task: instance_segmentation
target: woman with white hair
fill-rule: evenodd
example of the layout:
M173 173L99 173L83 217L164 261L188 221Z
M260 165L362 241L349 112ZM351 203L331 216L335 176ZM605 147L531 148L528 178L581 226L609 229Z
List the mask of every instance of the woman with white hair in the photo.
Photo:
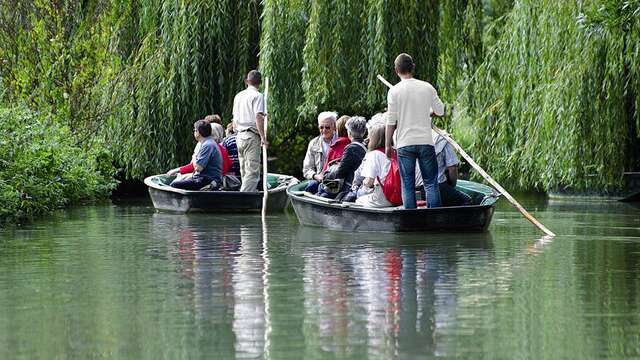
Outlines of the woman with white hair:
M227 149L222 145L222 141L224 140L224 136L225 132L224 127L220 124L215 122L211 122L210 125L212 129L211 137L215 142L217 144L223 160L223 175L227 175L233 165L228 153Z
M336 127L337 113L333 112L323 112L318 115L318 126L320 135L310 141L303 163L303 177L310 180L305 190L315 194L318 188L318 184L322 182L323 178L322 170L331 145L336 141L337 136L335 131Z
M323 197L341 199L350 189L354 177L354 173L361 163L366 153L367 148L363 143L366 132L366 119L363 117L356 116L349 119L346 124L348 136L351 142L345 149L341 160L335 165L330 165L324 176L322 185L319 188L318 195Z

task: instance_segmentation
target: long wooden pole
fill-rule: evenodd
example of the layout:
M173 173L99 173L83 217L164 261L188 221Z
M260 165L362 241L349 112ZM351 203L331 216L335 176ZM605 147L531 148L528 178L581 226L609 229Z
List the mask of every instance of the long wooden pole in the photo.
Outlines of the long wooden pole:
M263 192L262 215L263 221L266 217L267 206L268 196L268 177L267 154L267 133L268 125L267 127L268 116L267 107L268 101L269 79L267 76L265 80L264 107L265 113L264 117L263 126L263 132L265 141L262 145L263 173Z
M546 234L550 236L555 236L555 234L548 229L536 219L525 209L498 183L485 172L462 148L459 144L452 139L449 135L432 124L433 129L457 150L468 163L482 175L485 180L486 180L506 198L524 217ZM390 88L394 86L381 76L381 75L377 75L377 78L388 87Z

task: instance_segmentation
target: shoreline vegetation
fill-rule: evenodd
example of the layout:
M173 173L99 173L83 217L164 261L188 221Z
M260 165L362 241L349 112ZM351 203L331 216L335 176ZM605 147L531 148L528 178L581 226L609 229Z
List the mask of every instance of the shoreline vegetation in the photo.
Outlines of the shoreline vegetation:
M162 0L94 0L84 1L11 0L0 2L0 203L0 222L26 219L57 207L108 196L117 181L139 180L187 161L192 150L191 123L207 114L220 113L225 124L230 121L232 100L249 68L259 68L270 80L270 155L278 158L273 165L279 172L298 175L308 140L316 135L315 118L319 111L334 110L341 114L370 116L385 109L387 91L375 78L376 73L395 81L391 62L400 51L410 53L418 65L416 76L434 83L444 101L454 107L453 115L438 121L498 182L510 188L546 192L559 188L579 192L607 194L621 190L623 172L640 170L640 0L593 0L581 2L559 2L551 0L368 0L349 2L333 0L233 0L174 2Z
M0 108L0 205L0 225L12 221L23 221L64 206L106 198L115 186L114 171L110 155L104 146L96 143L85 150L75 143L75 139L71 137L67 128L56 124L23 107Z

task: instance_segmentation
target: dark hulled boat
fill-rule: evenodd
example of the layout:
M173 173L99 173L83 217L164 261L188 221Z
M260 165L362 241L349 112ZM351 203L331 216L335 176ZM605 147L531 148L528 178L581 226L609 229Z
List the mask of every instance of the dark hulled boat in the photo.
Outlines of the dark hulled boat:
M192 191L174 188L169 185L174 178L166 175L156 175L145 178L144 182L148 187L149 193L155 208L159 210L185 213L190 212L245 212L258 211L262 210L263 192L217 191ZM288 198L286 192L287 187L298 182L296 178L287 175L273 174L268 174L268 180L269 186L267 207L268 211L283 211L288 204Z
M373 208L363 207L354 203L341 203L334 200L322 198L304 191L307 181L290 186L287 190L299 222L304 225L320 226L335 230L348 231L397 232L434 231L485 231L490 224L499 194L490 187L474 182L458 180L456 188L470 195L473 200L473 205L452 207L405 209L401 207Z

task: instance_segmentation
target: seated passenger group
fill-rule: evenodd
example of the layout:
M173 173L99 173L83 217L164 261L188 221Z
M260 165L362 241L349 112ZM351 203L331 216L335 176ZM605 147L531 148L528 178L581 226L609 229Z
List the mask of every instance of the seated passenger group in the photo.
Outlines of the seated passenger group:
M386 135L385 114L376 114L368 123L364 117L353 117L343 116L336 120L337 116L336 112L323 112L318 117L319 136L310 141L303 164L303 176L309 180L305 190L319 196L345 202L354 202L362 206L378 208L394 206L382 190L385 181L392 168L391 161L385 153ZM434 131L432 135L434 140L438 172L438 190L441 200L441 206L453 206L470 205L472 201L470 196L456 189L458 159L451 145ZM416 190L425 198L424 182L417 163L415 169ZM396 186L399 194L401 184L398 176L395 183L387 181L387 186ZM396 163L395 171L399 171Z
M261 80L261 74L255 70L251 70L245 79L246 89L238 93L234 99L233 112L234 119L227 128L226 137L220 116L216 115L210 115L194 123L194 136L197 142L193 154L191 162L184 166L167 171L167 175L177 177L169 184L173 187L190 190L216 190L222 188L229 190L256 191L260 180L260 167L261 145L266 145L266 139L263 132L264 124L264 97L258 90Z

